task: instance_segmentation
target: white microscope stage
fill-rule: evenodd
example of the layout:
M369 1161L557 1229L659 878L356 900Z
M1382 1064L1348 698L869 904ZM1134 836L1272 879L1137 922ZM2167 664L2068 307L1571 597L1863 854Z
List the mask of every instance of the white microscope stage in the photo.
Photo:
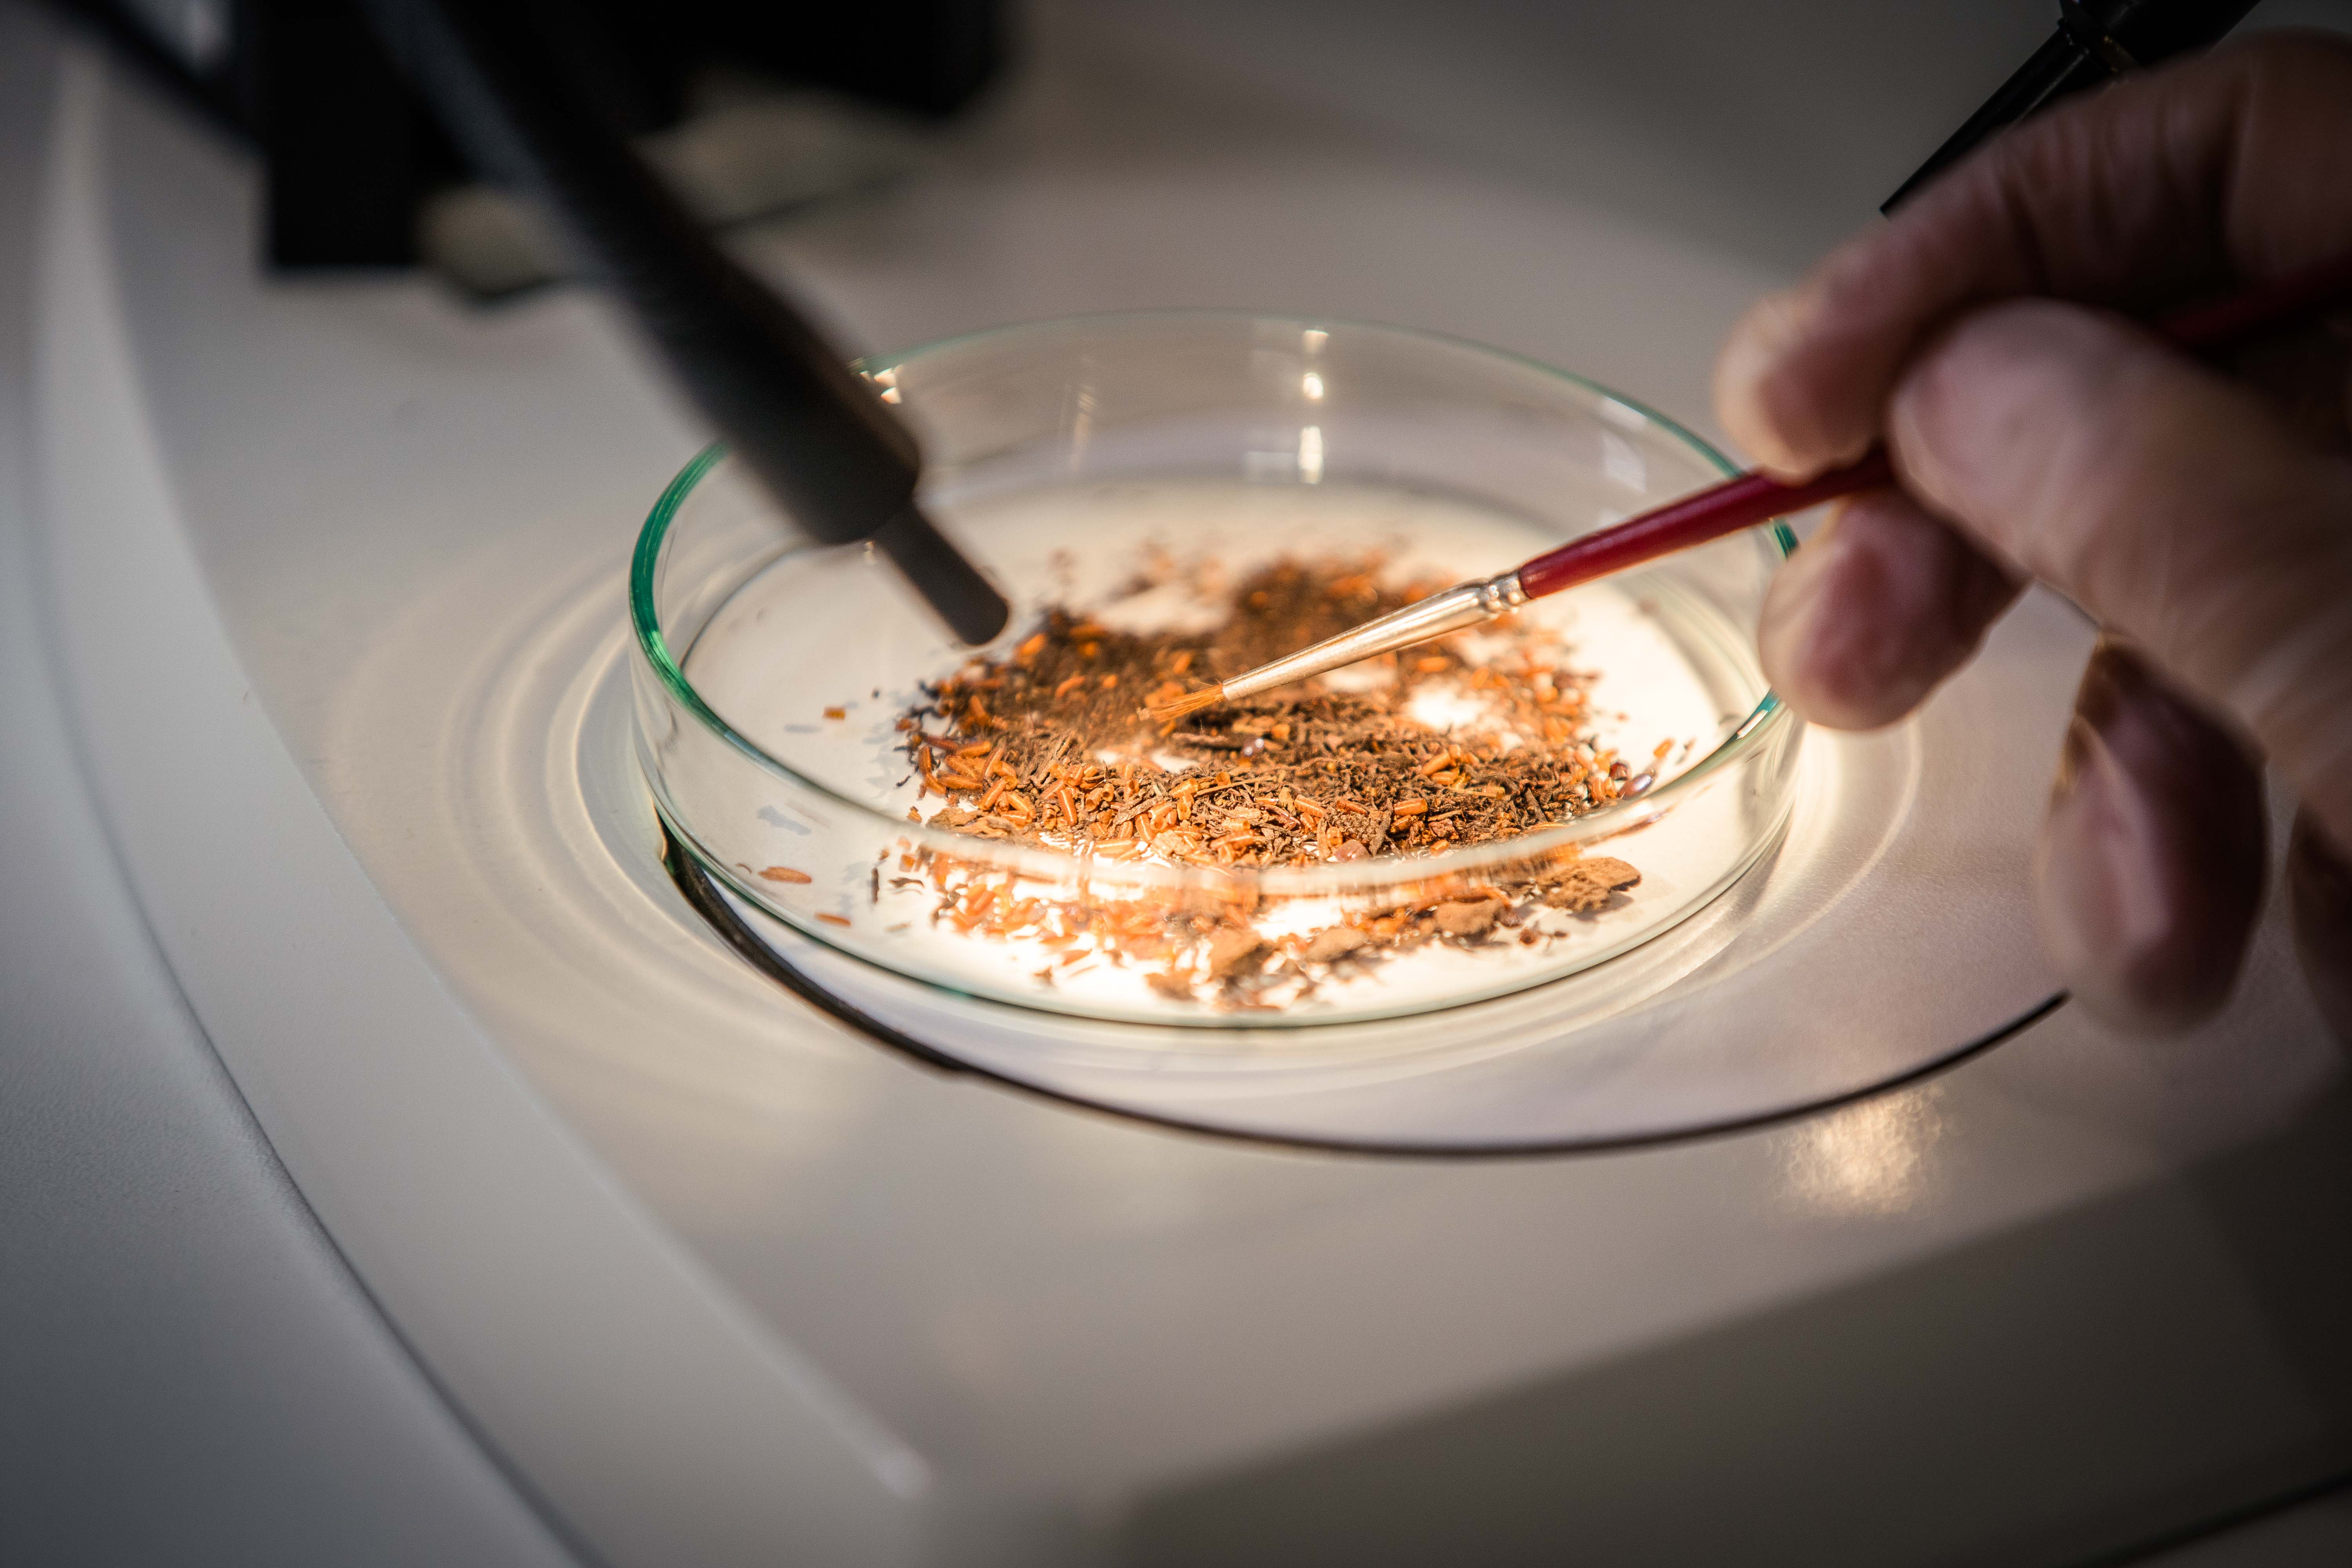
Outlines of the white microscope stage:
M2062 605L2032 599L1920 723L1890 738L1807 743L1896 780L1867 833L1801 820L1732 979L1643 1005L1638 1027L1714 1050L1735 1074L1745 1033L1812 1042L1816 1101L1887 1081L1894 1054L1945 1069L1792 1120L1607 1152L1471 1158L1330 1152L1251 1138L1251 1111L1195 1108L1190 1132L920 1065L787 993L730 951L677 892L627 746L621 582L643 511L701 440L594 294L569 289L478 310L423 276L283 282L255 266L256 176L242 156L84 51L61 56L35 232L41 601L93 788L163 955L287 1169L389 1320L488 1447L587 1548L610 1563L1549 1561L2070 1562L2315 1482L2352 1465L2352 1278L2342 1243L2352 1118L2273 909L2231 1011L2184 1040L2123 1039L2053 999L2023 911L2024 859L2086 631ZM1781 274L1622 216L1149 83L1088 86L1058 57L1008 109L908 183L757 236L751 247L868 347L1077 310L1213 302L1407 321L1529 353L1699 419L1712 347L1743 303ZM1232 111L1220 134L1154 153L1175 116Z

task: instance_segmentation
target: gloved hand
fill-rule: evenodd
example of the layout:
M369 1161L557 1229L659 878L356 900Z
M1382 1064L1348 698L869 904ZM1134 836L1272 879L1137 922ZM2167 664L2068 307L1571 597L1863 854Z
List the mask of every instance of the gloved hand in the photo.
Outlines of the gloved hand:
M1802 713L1832 727L1865 729L1898 720L1964 661L2029 577L2065 593L2108 629L2084 679L2034 871L2044 942L2081 1003L2138 1028L2181 1027L2226 998L2260 901L2266 846L2258 757L2278 768L2303 803L2291 868L2305 966L2337 1029L2352 1039L2352 902L2343 851L2352 846L2352 478L2342 337L2309 331L2226 370L2191 360L2126 318L2200 301L2352 250L2352 45L2294 33L2249 41L2072 101L2008 132L1743 319L1722 355L1716 388L1722 423L1760 465L1782 479L1804 479L1887 442L1901 488L1851 500L1780 571L1759 632L1766 672Z

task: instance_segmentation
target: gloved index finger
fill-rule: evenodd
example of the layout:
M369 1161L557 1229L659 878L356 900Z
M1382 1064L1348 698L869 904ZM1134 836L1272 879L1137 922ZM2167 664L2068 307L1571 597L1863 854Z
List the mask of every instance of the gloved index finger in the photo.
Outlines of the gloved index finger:
M1884 404L1904 366L1937 329L1973 306L2031 293L2144 312L2241 283L2270 279L2352 246L2352 44L2318 34L2271 34L2071 102L2005 133L1876 226L1832 253L1794 289L1759 302L1735 331L1717 369L1717 399L1724 426L1760 465L1782 479L1805 477L1858 456L1882 433Z

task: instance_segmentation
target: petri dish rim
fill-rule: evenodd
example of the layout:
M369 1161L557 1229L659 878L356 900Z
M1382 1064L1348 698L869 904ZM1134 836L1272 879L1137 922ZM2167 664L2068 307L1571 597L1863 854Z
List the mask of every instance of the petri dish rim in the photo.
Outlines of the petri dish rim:
M648 515L633 552L627 593L635 649L672 700L698 722L759 767L913 844L967 858L982 854L992 866L1045 876L1112 875L1121 884L1163 889L1247 887L1274 899L1354 894L1477 874L1564 848L1600 843L1654 822L1768 742L1795 715L1769 687L1732 731L1705 756L1656 788L1549 830L1427 856L1401 856L1307 868L1191 868L1137 861L1109 863L1044 847L979 843L967 835L906 820L803 773L739 731L710 706L683 671L660 626L655 585L664 544L685 503L728 454L724 442L714 442L697 454L667 486ZM1089 313L999 325L858 359L850 367L868 377L924 356L999 339L1063 330L1192 321L1372 334L1419 341L1510 363L1615 404L1659 428L1727 479L1741 471L1730 459L1682 424L1616 389L1533 358L1447 333L1343 319L1201 308ZM1753 531L1780 562L1793 552L1797 542L1785 520L1775 519ZM688 843L698 842L691 822L675 823Z

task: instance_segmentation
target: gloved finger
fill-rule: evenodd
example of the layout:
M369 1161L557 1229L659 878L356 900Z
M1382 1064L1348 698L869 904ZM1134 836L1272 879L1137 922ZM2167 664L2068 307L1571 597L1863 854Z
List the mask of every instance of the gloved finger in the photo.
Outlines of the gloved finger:
M2240 742L2162 684L2128 649L2103 641L2086 670L2035 862L2036 907L2044 945L2077 1002L2113 1024L2143 1031L2183 1028L2220 1008L2236 977L2260 904L2268 831L2259 773Z
M1889 444L1908 490L1996 558L2068 594L2107 627L2123 633L2208 711L2238 720L2338 841L2352 840L2352 463L2305 445L2257 395L2182 357L2128 322L2049 300L2014 300L1970 314L1931 345L1906 372L1889 404Z
M2290 840L2286 867L2292 923L2301 966L2319 1009L2341 1041L2352 1046L2352 860L2339 851L2306 812L2298 812Z
M1716 401L1725 428L1766 469L1794 479L1858 457L1879 434L1883 405L1905 363L1944 324L1973 307L2021 294L2056 297L2142 313L2280 275L2352 248L2352 44L2316 34L2270 34L2076 98L2010 131L1822 262L1795 288L1759 302L1734 331L1717 369Z
M1768 678L1804 717L1836 729L1878 728L1904 716L1974 653L1987 628L2015 598L2021 583L1967 542L1897 491L1885 490L1846 500L1778 572L1768 592L1759 629L1759 650Z

